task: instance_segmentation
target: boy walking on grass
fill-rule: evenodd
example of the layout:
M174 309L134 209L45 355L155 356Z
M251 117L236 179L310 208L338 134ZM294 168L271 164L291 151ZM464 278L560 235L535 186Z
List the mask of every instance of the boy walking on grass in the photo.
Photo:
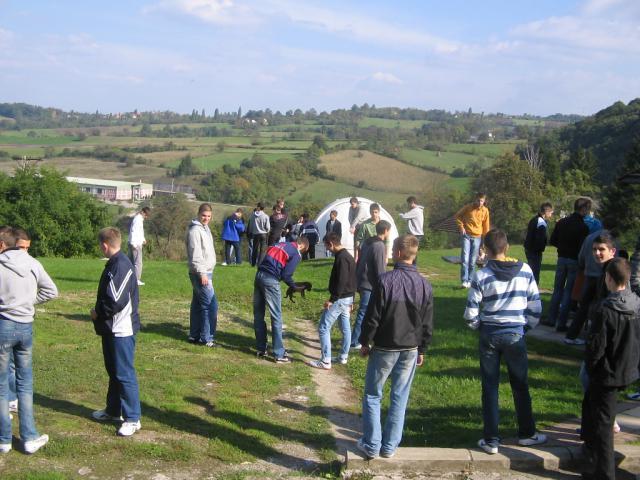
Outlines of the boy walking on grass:
M362 356L369 356L366 373L363 400L363 436L358 440L357 447L370 459L380 457L389 458L393 456L401 440L407 403L416 367L424 364L424 353L432 338L433 322L433 296L431 284L423 278L412 263L418 251L418 241L414 235L402 235L394 241L392 252L395 263L394 269L381 275L375 286L365 318L360 339ZM390 404L384 427L381 426L380 412L384 385L391 376Z
M342 333L342 347L340 355L334 361L343 364L347 363L351 340L350 319L350 314L356 289L356 265L352 256L341 244L339 234L330 231L325 237L324 243L326 250L331 252L335 258L329 282L330 299L325 302L323 312L318 326L321 348L321 358L308 364L313 367L327 370L331 369L332 362L331 353L331 343L330 332L335 321L339 320Z
M605 283L609 294L596 309L588 339L585 358L586 370L589 376L589 383L583 402L581 435L587 453L593 461L593 471L583 474L585 479L615 480L615 470L613 436L613 430L618 392L638 379L638 365L640 357L640 300L628 287L630 276L630 266L624 258L614 258L608 262L605 272Z
M109 421L122 422L117 434L121 436L131 436L141 428L140 418L141 414L138 383L134 363L136 335L140 328L138 312L138 285L133 265L128 258L121 250L121 235L119 229L108 227L99 231L98 240L101 251L108 259L100 279L95 307L90 311L96 333L101 336L105 368L109 377L109 383L105 409L93 412L92 417L99 421Z
M484 242L488 257L488 264L474 274L469 292L464 317L472 329L478 329L480 334L480 364L482 384L482 403L484 430L483 438L478 441L478 446L488 454L497 454L500 440L498 433L499 416L498 395L501 357L506 361L517 416L519 445L530 446L546 442L546 435L536 432L528 384L528 362L525 335L526 331L537 326L541 312L541 303L537 286L530 267L526 264L506 256L509 247L506 234L498 229L492 229L485 235Z

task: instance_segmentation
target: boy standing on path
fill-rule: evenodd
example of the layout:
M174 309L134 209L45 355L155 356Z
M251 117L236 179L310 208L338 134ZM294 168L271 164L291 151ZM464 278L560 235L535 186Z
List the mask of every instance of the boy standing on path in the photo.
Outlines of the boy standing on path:
M301 254L306 252L308 248L308 239L302 236L294 242L283 242L269 247L262 262L258 267L254 283L253 307L254 319L254 328L256 339L257 357L262 358L267 357L267 329L265 319L265 308L269 308L271 318L272 346L273 355L276 363L290 363L290 359L284 347L282 336L282 321L280 280L284 281L290 287L296 287L292 276L301 258Z
M488 454L497 454L500 438L498 434L499 415L498 394L501 357L506 361L517 416L519 445L530 446L546 442L546 436L536 432L528 384L528 359L524 333L537 325L541 312L541 303L537 286L530 268L527 264L507 257L508 243L506 233L494 228L485 235L484 242L489 261L486 266L475 273L469 292L464 317L472 329L480 329L480 364L482 383L482 403L484 430L483 438L479 440L478 446Z
M638 379L638 365L640 357L640 299L627 287L630 277L630 266L624 258L614 258L608 264L605 271L605 281L609 294L596 310L589 336L586 351L586 370L589 376L589 383L583 403L581 436L588 452L592 454L595 471L583 474L584 479L615 480L615 472L613 430L618 392Z
M358 440L357 447L369 458L389 458L393 456L401 440L407 403L416 367L424 364L424 351L431 342L433 323L433 297L431 284L422 277L412 263L418 251L418 240L412 235L402 235L394 241L392 252L395 263L394 270L381 275L376 285L366 314L360 339L362 356L369 356L366 373L363 400L363 436ZM384 428L381 427L380 411L384 385L391 376L390 404Z
M135 268L137 283L140 286L145 284L141 281L142 265L143 265L142 256L143 247L146 243L143 224L145 219L149 217L151 210L149 207L144 207L135 215L131 223L128 242L128 250L130 259Z
M333 254L335 258L330 277L328 290L331 298L324 303L324 309L318 326L321 349L321 359L310 362L310 366L321 369L330 370L332 361L331 354L331 343L330 332L335 321L339 319L342 332L342 347L341 354L334 360L341 364L347 363L351 340L350 319L350 314L356 289L356 265L352 255L340 244L340 237L337 233L329 232L324 239L325 248Z
M0 231L0 393L0 453L8 453L12 448L12 430L8 399L10 362L12 355L15 363L19 419L19 430L24 450L28 454L34 453L48 442L49 438L46 434L39 434L36 428L33 412L33 376L32 366L34 305L55 298L58 294L57 288L40 263L29 255L26 251L16 247L16 234L10 226L1 226Z
M455 214L455 219L460 231L462 244L461 251L461 286L464 288L469 288L483 238L490 229L490 216L488 208L485 206L486 200L486 195L481 192L476 193L474 202L466 205Z
M98 237L100 249L108 259L100 279L95 307L90 311L96 334L101 336L105 368L109 377L109 383L105 409L93 412L93 418L100 421L123 421L117 435L124 436L131 436L141 428L140 418L141 414L138 383L134 363L136 335L140 328L138 309L138 287L133 266L127 257L121 250L121 237L119 229L108 227L100 231Z

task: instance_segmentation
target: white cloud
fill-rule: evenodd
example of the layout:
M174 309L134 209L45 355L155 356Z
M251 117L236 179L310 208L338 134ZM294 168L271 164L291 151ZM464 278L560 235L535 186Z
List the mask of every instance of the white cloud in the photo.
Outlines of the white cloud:
M403 84L403 81L391 73L377 72L370 76L373 80L384 83L398 85Z
M233 0L161 0L160 2L147 6L143 8L143 13L151 13L155 11L175 12L197 18L207 23L225 26L244 25L255 24L261 21L260 17L252 7L246 4L239 4Z
M0 29L0 47L7 48L10 43L12 40L14 36L13 32L10 32L12 31L1 28Z

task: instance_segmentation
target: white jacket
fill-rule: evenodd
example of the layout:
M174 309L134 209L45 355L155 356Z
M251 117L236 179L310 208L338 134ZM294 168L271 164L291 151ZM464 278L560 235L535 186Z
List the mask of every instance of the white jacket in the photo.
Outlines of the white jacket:
M424 235L423 227L424 221L424 206L416 206L406 213L400 213L400 217L407 221L407 225L408 233L413 235L417 235L421 236Z
M205 274L212 273L216 263L216 257L212 235L209 227L202 224L197 220L194 219L189 226L186 238L186 247L188 259L189 273Z
M139 248L143 245L145 241L143 224L144 218L141 213L137 213L133 218L130 226L128 243L134 247Z

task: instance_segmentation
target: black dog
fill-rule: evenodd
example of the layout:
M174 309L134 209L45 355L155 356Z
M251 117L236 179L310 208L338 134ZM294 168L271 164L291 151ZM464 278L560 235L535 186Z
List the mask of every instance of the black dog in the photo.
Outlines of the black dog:
M292 286L287 289L286 296L292 303L296 303L293 298L293 294L297 292L301 294L302 298L305 298L305 291L312 289L312 284L309 282L297 282Z

